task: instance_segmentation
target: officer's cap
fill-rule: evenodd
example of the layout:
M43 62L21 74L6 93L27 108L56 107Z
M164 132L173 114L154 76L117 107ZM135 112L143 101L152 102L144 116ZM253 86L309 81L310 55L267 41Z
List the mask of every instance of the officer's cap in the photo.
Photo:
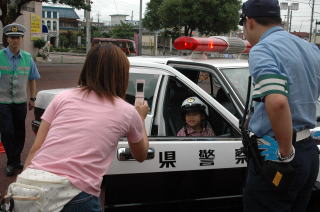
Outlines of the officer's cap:
M257 17L280 17L280 8L278 0L249 0L242 4L242 13L240 19L239 25L243 26L244 20L245 22L246 17L252 18Z
M24 36L24 33L26 30L24 26L16 23L12 23L12 24L7 25L3 28L3 32L5 35L10 37L11 36L15 36L13 37L20 36Z

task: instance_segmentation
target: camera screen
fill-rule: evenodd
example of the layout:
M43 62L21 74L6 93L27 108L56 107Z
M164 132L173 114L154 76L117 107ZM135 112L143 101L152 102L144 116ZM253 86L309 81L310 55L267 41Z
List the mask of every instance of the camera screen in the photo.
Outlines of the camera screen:
M143 83L137 83L137 92L143 92L143 91L144 87L143 89L144 85Z

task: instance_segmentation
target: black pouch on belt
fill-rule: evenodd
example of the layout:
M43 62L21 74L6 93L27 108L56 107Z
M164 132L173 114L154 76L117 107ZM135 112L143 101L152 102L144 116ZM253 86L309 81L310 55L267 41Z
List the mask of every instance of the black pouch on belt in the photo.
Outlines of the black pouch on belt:
M270 161L265 161L262 166L261 169L261 173L262 175L265 179L272 187L276 192L281 192L286 193L292 184L294 180L296 175L296 171L291 162L287 163L276 162Z
M264 177L271 185L275 191L284 193L288 192L288 191L294 180L296 176L296 171L294 167L292 165L292 161L288 163L284 162L264 161L261 170ZM292 144L295 145L296 137L296 133L297 132L293 131Z

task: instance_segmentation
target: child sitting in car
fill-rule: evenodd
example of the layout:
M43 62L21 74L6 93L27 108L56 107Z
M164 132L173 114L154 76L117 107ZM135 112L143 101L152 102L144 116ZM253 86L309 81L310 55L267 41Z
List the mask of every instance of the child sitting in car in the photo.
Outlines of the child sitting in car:
M208 113L208 108L199 98L195 97L190 97L186 99L182 102L181 108L181 112L182 118L185 124L184 125L179 131L176 136L213 136L215 135L212 129L207 121Z

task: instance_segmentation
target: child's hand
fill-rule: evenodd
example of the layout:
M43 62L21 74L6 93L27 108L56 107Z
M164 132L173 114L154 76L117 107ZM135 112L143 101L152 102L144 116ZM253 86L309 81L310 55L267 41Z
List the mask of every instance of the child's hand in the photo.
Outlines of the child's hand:
M148 105L147 101L144 101L144 103L139 105L140 104L135 105L135 107L137 111L141 117L143 121L145 119L150 109Z

